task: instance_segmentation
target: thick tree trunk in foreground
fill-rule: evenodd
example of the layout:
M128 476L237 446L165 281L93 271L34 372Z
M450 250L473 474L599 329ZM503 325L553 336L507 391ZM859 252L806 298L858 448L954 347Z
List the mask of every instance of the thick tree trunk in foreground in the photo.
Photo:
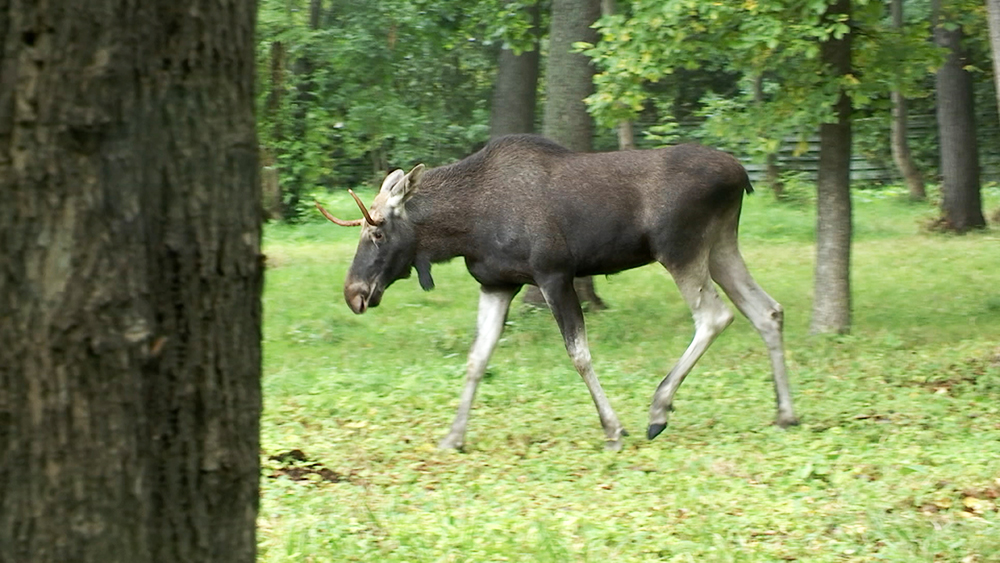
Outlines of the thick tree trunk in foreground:
M907 139L908 127L907 101L900 91L894 89L891 93L892 109L891 132L891 148L893 159L908 187L910 199L914 201L922 201L927 198L923 177L913 160ZM903 17L903 0L891 0L891 12L893 27L898 30L902 30L904 24Z
M592 150L593 121L583 100L593 93L593 66L585 55L574 52L573 44L582 41L596 43L598 34L591 27L601 15L601 0L552 0L549 51L546 68L547 97L544 111L543 126L545 136L575 151L588 152ZM588 303L592 309L604 309L605 305L595 291L592 277L585 277L576 279L575 287L581 302ZM530 286L525 293L524 301L528 303L545 303L535 286Z
M83 563L254 562L259 472L260 352L260 194L253 103L255 1L251 0L100 0L29 3L0 0L0 303L0 561L6 563L65 562Z
M534 132L538 81L540 65L540 58L538 34L539 8L537 4L530 8L531 17L534 22L534 40L532 49L516 54L512 49L504 48L499 55L496 80L491 105L491 138L511 134Z
M851 103L847 95L842 91L835 106L838 122L821 125L817 202L817 250L814 303L810 330L815 333L843 333L849 331L851 318L850 282L850 259L852 224L850 190L851 128ZM851 36L848 32L840 39L831 38L822 44L822 60L833 69L837 77L851 73ZM839 0L828 8L828 16L851 13L850 0Z
M968 62L962 45L963 35L961 27L947 25L951 18L948 11L942 9L941 0L933 0L932 6L935 43L948 50L947 60L936 75L937 115L940 141L942 186L942 217L945 228L959 232L986 226L982 210L972 76L964 69Z

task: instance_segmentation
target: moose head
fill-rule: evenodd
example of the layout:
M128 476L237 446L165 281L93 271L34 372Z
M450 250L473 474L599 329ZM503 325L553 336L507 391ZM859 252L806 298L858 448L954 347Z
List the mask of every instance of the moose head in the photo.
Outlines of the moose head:
M370 307L378 306L385 289L395 281L408 277L415 261L416 251L416 239L413 226L406 215L404 205L417 189L425 167L420 163L405 175L402 170L394 170L384 180L378 193L369 211L353 191L349 191L365 218L347 221L334 217L317 202L316 207L329 220L341 226L362 226L360 241L344 285L345 300L352 311L357 314L363 313ZM421 285L426 289L433 287L428 270L426 276L421 269Z

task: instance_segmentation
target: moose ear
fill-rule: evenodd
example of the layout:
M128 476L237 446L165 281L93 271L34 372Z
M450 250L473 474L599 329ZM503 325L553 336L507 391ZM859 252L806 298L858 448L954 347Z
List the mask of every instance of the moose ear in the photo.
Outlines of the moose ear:
M403 176L392 184L388 184L390 178L387 178L383 185L383 189L388 191L388 199L386 205L389 209L397 208L412 196L419 184L425 168L423 164L417 164L410 172ZM398 172L401 176L402 172L398 170L389 176L392 177Z
M403 171L399 169L396 169L386 176L381 186L380 191L383 192L387 192L404 177Z

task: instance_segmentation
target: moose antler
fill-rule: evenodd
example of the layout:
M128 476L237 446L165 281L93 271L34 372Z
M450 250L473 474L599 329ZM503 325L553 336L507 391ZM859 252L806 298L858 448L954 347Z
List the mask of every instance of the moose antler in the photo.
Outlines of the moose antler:
M353 191L349 189L348 192L357 203L365 218L368 223L373 226L377 226L381 223L373 220L364 204L360 199Z
M330 221L340 226L351 227L363 225L364 219L359 219L348 221L341 220L335 217L322 207L319 202L315 202L316 208Z
M371 225L374 226L381 224L373 220L365 206L358 196L351 190L347 190L358 205L364 216L364 220L359 219L348 221L342 220L337 218L331 214L317 202L315 202L316 208L329 220L337 225L350 227L362 225L365 220Z

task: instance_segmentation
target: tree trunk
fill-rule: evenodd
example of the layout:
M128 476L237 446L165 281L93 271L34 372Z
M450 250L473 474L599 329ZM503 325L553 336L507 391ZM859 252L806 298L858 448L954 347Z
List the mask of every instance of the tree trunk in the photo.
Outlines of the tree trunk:
M574 52L573 44L582 41L596 43L598 34L591 27L601 15L601 0L552 0L548 61L546 67L547 96L543 121L544 135L575 151L586 152L592 151L593 121L583 100L593 93L593 66L585 55ZM584 277L577 280L575 284L581 302L588 303L591 309L602 309L606 307L595 291L592 277ZM536 304L544 302L536 287L532 286L525 293L524 302Z
M312 49L312 40L306 44L306 48L301 50L302 54L295 62L294 70L298 83L297 87L298 93L295 104L293 134L295 138L302 140L308 138L309 122L307 117L309 108L317 100L314 76L316 66ZM304 186L304 180L300 177L291 178L282 186L284 190L282 216L288 219L297 220L299 216L299 206L304 192L313 186ZM322 17L323 0L310 0L309 27L311 31L318 31Z
M618 140L619 150L632 150L636 149L633 123L628 120L622 120L617 124L616 131ZM601 16L605 17L613 15L617 12L616 0L601 0Z
M145 0L52 0L43 3L0 0L0 249L0 453L0 561L7 563L254 562L259 471L260 349L262 262L260 252L260 192L254 115L254 0Z
M593 66L585 55L574 52L573 44L581 41L596 43L598 34L591 27L600 15L600 0L552 0L549 51L546 69L547 98L544 110L543 128L545 136L575 151L586 152L592 150L593 121L583 100L593 93Z
M892 108L891 135L891 150L893 159L908 187L910 199L914 201L922 201L926 199L926 192L923 177L912 158L907 138L908 126L907 101L899 90L893 90L891 94ZM891 9L892 23L894 28L901 31L903 27L903 0L891 0Z
M529 7L534 24L533 31L534 39L532 49L517 54L511 49L503 48L498 58L498 65L491 106L491 137L522 133L533 133L535 129L535 116L540 60L538 30L540 16L539 5Z
M266 158L262 158L262 190L264 214L266 219L282 220L283 202L279 168L277 164L277 156L280 152L279 145L283 138L283 117L280 112L285 92L284 82L285 54L284 44L280 41L273 41L270 47L270 88L265 107L265 122L271 125L272 143L266 150Z
M850 191L851 132L851 102L845 92L841 91L835 106L837 122L821 124L817 201L817 249L814 302L811 325L812 333L845 333L849 331L851 318L850 285L850 259L852 224ZM851 34L847 33L840 39L830 38L822 44L822 60L835 72L830 80L851 73ZM851 14L851 0L837 0L827 11L828 16Z
M968 62L962 45L963 33L960 26L949 29L950 14L942 9L941 0L933 0L932 5L933 23L935 42L948 51L947 59L936 75L937 115L940 141L942 186L942 222L945 228L959 232L985 227L985 219L982 210L972 76L964 69Z
M771 189L776 199L780 199L783 195L784 187L780 177L780 169L778 159L778 154L773 152L767 154L765 158L765 164L766 182ZM764 102L763 81L763 74L759 73L754 77L753 88L754 103L759 106L762 106ZM778 146L780 150L780 140Z
M778 159L777 153L770 153L766 155L765 164L765 181L772 191L776 199L781 199L784 195L784 184L781 178L781 170Z
M986 0L986 4L988 12L988 22L994 72L995 91L998 105L998 114L1000 114L1000 0Z

